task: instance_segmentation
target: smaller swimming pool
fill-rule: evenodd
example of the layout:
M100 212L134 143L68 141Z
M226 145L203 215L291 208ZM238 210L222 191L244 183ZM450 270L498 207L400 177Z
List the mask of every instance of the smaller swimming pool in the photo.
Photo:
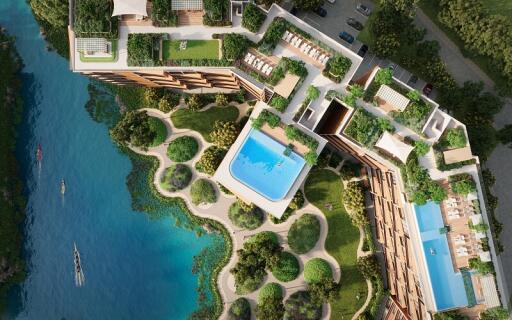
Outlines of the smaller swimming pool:
M252 128L245 140L230 164L230 174L237 180L266 198L272 201L278 201L284 198L297 178L305 164L305 160L299 155L292 151L288 156L284 155L286 147L260 131Z
M444 223L441 211L440 206L434 202L430 201L426 204L420 206L414 205L416 217L419 228L423 249L423 253L425 258L436 305L437 311L441 311L454 308L468 306L468 301L466 291L463 280L462 274L454 271L452 260L446 235L440 232L440 228L444 228Z

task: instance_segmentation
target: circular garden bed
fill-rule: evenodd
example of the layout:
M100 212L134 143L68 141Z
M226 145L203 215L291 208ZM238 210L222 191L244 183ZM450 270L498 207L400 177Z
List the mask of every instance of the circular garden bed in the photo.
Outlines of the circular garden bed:
M297 278L300 272L300 268L299 263L296 257L292 253L286 252L282 252L276 267L272 271L272 273L277 280L284 282L288 282L293 280Z
M229 209L229 218L232 223L236 226L244 229L253 230L259 227L263 224L264 220L264 216L263 211L259 208L255 206L252 206L241 204L238 200L231 205Z
M319 238L320 234L320 224L316 216L311 214L304 214L293 223L289 230L288 235L288 243L290 247L294 252L298 254L302 254L306 253L312 249L316 244Z
M186 188L189 184L191 180L192 176L192 172L190 168L186 165L182 164L175 164L165 169L165 170L160 182L161 187L166 190L171 192L175 192L182 189Z
M212 183L206 179L199 179L194 181L192 185L190 191L192 204L196 205L214 203L217 201L217 197L215 189Z
M184 162L190 160L195 156L198 151L199 146L197 141L194 137L188 136L181 136L170 142L170 143L167 149L167 154L170 160L177 162Z
M313 258L306 263L304 267L304 278L307 283L317 283L321 282L325 280L333 280L333 275L332 270L330 264L326 260L319 258Z

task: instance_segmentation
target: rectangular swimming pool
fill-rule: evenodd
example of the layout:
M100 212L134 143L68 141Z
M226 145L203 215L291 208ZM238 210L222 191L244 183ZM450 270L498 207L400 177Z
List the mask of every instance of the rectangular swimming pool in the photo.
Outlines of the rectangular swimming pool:
M278 201L284 198L297 178L305 164L305 160L296 153L292 151L289 156L283 155L286 147L258 130L251 129L245 140L230 164L230 174L237 180L266 198L272 201Z
M430 201L427 204L419 206L414 204L416 218L418 224L423 248L423 252L426 262L437 311L441 311L459 307L463 307L468 305L467 295L464 286L463 278L461 272L455 272L453 266L446 235L441 233L440 230L444 225L440 206L434 202Z

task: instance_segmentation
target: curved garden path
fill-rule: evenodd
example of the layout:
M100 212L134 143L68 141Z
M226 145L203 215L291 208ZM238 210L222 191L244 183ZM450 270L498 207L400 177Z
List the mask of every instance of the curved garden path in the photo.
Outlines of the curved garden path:
M177 192L169 192L161 187L159 181L165 169L174 163L167 156L167 147L170 142L178 137L188 135L197 139L199 146L197 154L190 160L182 163L192 167L192 181L198 178L205 178L211 181L211 177L206 174L198 172L194 169L194 165L199 159L203 150L212 145L203 138L201 134L190 129L179 129L174 126L170 118L172 112L166 113L159 110L146 108L141 110L147 111L148 115L158 118L163 121L168 130L168 135L163 143L156 147L152 147L145 151L134 147L130 149L140 154L153 156L159 159L159 166L153 178L154 185L161 194L168 197L181 197L186 203L189 210L197 216L215 220L223 224L230 234L233 242L233 253L228 263L220 272L217 285L223 300L224 308L221 319L226 318L228 307L232 302L241 296L235 293L234 278L229 271L233 268L237 261L236 251L242 248L245 239L261 231L271 231L278 234L281 244L286 251L291 251L286 241L287 233L292 223L303 213L310 213L317 217L321 226L320 236L314 248L308 252L300 255L294 254L298 259L301 269L301 273L297 279L285 283L279 281L269 272L263 283L278 282L283 288L285 293L284 301L293 293L306 288L306 284L304 280L302 271L305 262L314 257L319 257L328 261L333 269L334 279L339 282L341 273L337 262L324 248L328 228L327 221L323 213L316 207L306 201L304 207L291 216L286 222L279 224L273 224L268 218L257 230L242 230L233 225L228 216L228 210L232 203L236 201L235 197L221 192L216 184L214 184L218 198L216 203L205 206L196 206L191 202L190 193L190 185L184 189ZM258 291L243 296L249 300L254 312ZM363 307L354 315L353 320L364 310L371 298L371 284L369 284L369 294ZM323 319L330 319L330 308L328 303L323 305ZM244 106L239 115L243 116L248 107ZM360 242L365 241L363 233Z

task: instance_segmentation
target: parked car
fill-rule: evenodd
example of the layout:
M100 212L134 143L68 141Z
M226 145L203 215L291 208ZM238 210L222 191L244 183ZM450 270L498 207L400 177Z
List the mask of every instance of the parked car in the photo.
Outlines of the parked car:
M290 11L291 14L295 16L297 16L298 10L296 7L293 7Z
M336 0L327 0L329 3L334 4L335 4Z
M313 12L314 12L321 17L325 17L327 15L327 11L322 7L319 7L313 10Z
M357 53L359 56L364 57L368 50L368 46L366 45L362 45L358 52Z
M411 87L415 85L417 83L418 79L419 78L415 75L412 75L407 82L407 85L411 86Z
M355 29L359 31L363 29L363 24L355 19L353 18L348 18L346 21L347 24Z
M360 3L356 6L356 10L362 14L366 16L369 16L371 13L371 9L368 7Z
M353 43L355 39L354 38L352 35L344 31L339 33L339 38L340 38L345 41L351 44Z
M429 96L433 90L433 85L429 83L427 83L424 87L422 91L425 96Z
M395 70L396 70L397 66L395 63L391 62L390 62L387 67L388 68L390 69L392 74L394 74Z

